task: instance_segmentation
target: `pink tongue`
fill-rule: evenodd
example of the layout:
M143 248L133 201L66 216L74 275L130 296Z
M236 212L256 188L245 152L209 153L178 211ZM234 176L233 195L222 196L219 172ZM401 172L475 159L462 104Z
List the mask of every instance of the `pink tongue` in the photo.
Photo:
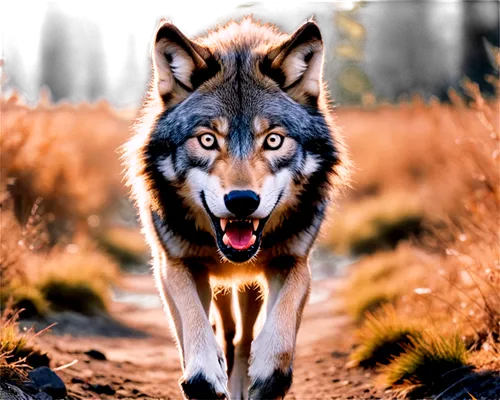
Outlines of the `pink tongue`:
M246 223L228 223L227 227L225 232L229 239L229 243L231 247L238 250L242 250L246 249L250 247L250 241L252 237L253 233L252 224Z

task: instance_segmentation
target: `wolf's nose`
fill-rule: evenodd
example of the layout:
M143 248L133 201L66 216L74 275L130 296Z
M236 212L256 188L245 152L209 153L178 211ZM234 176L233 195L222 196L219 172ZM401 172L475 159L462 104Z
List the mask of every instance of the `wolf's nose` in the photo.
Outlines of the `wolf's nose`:
M224 201L227 208L232 213L236 216L241 218L246 217L254 212L258 208L260 201L259 195L250 190L235 190L230 192L224 196Z

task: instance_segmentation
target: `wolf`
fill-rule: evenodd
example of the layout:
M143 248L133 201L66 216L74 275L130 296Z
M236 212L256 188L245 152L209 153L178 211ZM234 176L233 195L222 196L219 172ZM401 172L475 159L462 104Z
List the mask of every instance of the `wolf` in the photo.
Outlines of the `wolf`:
M125 153L128 181L137 204L145 235L152 252L154 276L179 350L183 374L178 383L186 399L282 399L290 388L297 333L310 289L311 276L308 257L336 188L341 185L347 165L343 143L337 132L322 75L324 48L320 30L314 20L308 20L293 33L288 34L271 25L246 17L238 22L232 21L200 37L189 39L172 22L161 20L154 35L151 52L152 74L149 90ZM218 320L215 334L210 319L211 308Z

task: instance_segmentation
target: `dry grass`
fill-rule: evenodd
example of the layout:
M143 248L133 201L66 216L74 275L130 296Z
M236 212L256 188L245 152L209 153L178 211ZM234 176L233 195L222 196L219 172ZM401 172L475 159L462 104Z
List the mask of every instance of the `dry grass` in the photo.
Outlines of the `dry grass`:
M444 336L433 333L427 333L417 338L410 338L410 344L405 346L405 351L384 368L384 379L388 385L406 385L406 392L418 390L432 390L438 393L469 373L470 366L467 362L467 356L464 344L458 335Z
M3 311L1 322L0 371L2 380L24 380L29 368L48 364L48 357L34 350L32 340L36 335L32 329L20 331L17 322L18 317L27 318L43 316L49 312L67 310L90 314L105 311L109 304L111 286L118 282L119 268L115 260L98 249L91 239L95 232L109 229L115 215L124 212L123 201L125 193L121 180L121 163L117 149L127 139L129 121L122 118L104 102L94 105L82 104L75 106L67 104L53 105L43 93L40 103L33 107L27 106L18 94L12 93L0 97L1 123L0 152L0 307Z
M367 315L362 327L358 330L357 334L359 342L361 343L351 355L351 360L354 366L369 367L374 367L380 364L389 364L399 355L409 350L413 345L415 340L421 337L423 329L421 325L407 321L401 321L393 307L387 306L375 313Z
M47 314L49 310L49 303L39 289L33 285L22 284L18 280L14 280L3 288L0 294L0 307L3 308L10 301L14 309L19 310L23 318L31 318Z
M337 253L370 254L377 251L394 249L399 242L420 234L423 230L424 212L421 205L408 193L402 192L398 193L384 193L378 196L370 197L362 201L356 201L344 203L339 213L331 216L327 222L327 229L321 242L322 245L332 247Z
M415 395L419 398L424 394L430 392L438 393L470 373L471 367L468 361L468 356L464 342L458 334L440 334L435 326L430 326L424 321L411 320L400 315L398 310L391 306L385 306L374 314L367 314L362 327L358 330L357 334L360 344L351 355L351 365L367 368L381 367L381 381L386 385L392 386L397 393L406 395L410 394Z
M127 139L129 121L121 118L104 102L94 105L83 104L72 106L67 104L53 105L44 97L36 107L26 106L15 92L0 99L2 117L0 187L0 247L0 304L3 309L10 298L16 309L23 308L22 318L41 315L54 310L68 309L88 313L107 308L111 283L116 282L118 268L115 262L92 245L90 238L96 228L107 229L117 203L125 194L121 180L121 163L116 149Z
M146 263L149 255L149 249L145 241L144 237L139 230L135 228L116 227L112 227L96 235L100 246L108 253L118 260L123 265L133 264Z
M130 109L119 110L105 101L93 103L83 102L77 104L65 103L55 106L50 104L45 94L35 106L26 105L18 92L1 95L2 121L0 143L2 151L1 179L2 185L14 197L16 204L16 215L21 222L26 223L34 203L41 198L40 211L47 215L52 241L56 241L59 235L86 226L88 217L97 214L103 222L116 214L116 212L129 207L120 177L121 167L117 150L126 138L133 114Z
M405 394L420 386L436 394L442 390L462 398L454 388L460 382L462 397L472 385L481 393L496 397L500 396L500 386L493 384L498 378L500 351L500 256L499 233L500 209L500 101L496 99L485 100L473 82L463 81L470 99L464 101L452 93L453 105L444 105L436 102L426 105L418 98L399 107L385 106L368 110L339 110L339 121L344 127L356 169L353 175L354 192L343 201L326 230L322 244L349 252L359 252L359 238L369 238L370 251L386 250L366 257L352 270L351 282L345 293L347 306L353 316L366 324L360 328L360 348L352 355L358 364L384 342L381 338L406 338L404 328L398 331L377 312L373 315L365 312L376 310L384 303L391 302L402 327L417 319L430 328L432 333L411 339L402 355L393 359L385 371L389 383L401 385ZM419 216L421 231L406 230L407 236L417 232L411 245L400 245L393 251L386 251L391 247L373 222L379 218L385 219L387 225L399 225L393 221L404 221L407 214ZM466 349L471 352L467 358L480 374L472 373L466 368ZM435 332L457 332L457 335L442 336ZM401 234L397 242L405 241L405 235ZM462 372L456 374L448 372L457 368Z
M2 328L0 331L0 379L7 381L22 381L27 380L27 373L32 366L48 365L48 357L34 346L34 338L44 331L36 333L31 329L22 331L19 327L18 322L18 314L9 305L2 313L0 317L0 324Z
M345 292L345 300L346 308L350 315L358 322L362 321L367 312L374 312L384 304L393 303L399 299L412 288L418 288L423 281L426 271L420 259L420 252L408 245L400 245L394 252L386 251L377 253L362 259L353 266Z
M2 203L2 223L0 227L2 250L0 257L1 267L0 274L0 307L4 308L10 299L14 308L24 310L21 314L23 318L43 315L50 311L71 310L88 313L106 309L110 296L110 286L118 281L118 265L108 256L98 251L85 235L74 235L70 244L58 243L51 247L46 244L41 247L34 246L31 236L33 236L36 244L44 229L36 226L21 227L20 222L16 220L13 210L13 202L10 197Z
M89 315L102 311L106 311L110 300L110 286L118 281L118 266L109 257L94 250L82 248L73 253L61 253L57 252L46 259L38 277L33 283L49 303L52 310L57 311L70 310Z
M452 106L434 102L426 105L416 97L412 103L395 106L384 106L374 109L339 109L337 121L343 128L354 165L352 176L353 191L330 213L330 223L325 225L320 244L330 246L341 252L367 252L394 247L394 243L448 222L448 216L462 213L463 205L462 199L489 183L498 184L498 176L494 176L499 159L498 148L498 134L499 124L498 101L487 103L480 98L474 85L469 81L468 86L477 108L467 106L457 99Z

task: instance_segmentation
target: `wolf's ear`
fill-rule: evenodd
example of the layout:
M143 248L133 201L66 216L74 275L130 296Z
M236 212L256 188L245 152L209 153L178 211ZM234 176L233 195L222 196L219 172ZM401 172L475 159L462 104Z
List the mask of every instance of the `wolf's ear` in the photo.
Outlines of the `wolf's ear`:
M206 48L190 40L183 34L171 22L163 21L160 24L156 32L152 53L152 57L154 70L154 81L159 93L165 104L170 106L178 103L183 100L200 85L218 72L219 68L210 51Z
M323 48L323 44L321 34L319 28L316 23L312 21L308 21L292 34L288 40L276 47L272 48L264 59L261 68L262 72L277 82L282 89L290 95L293 99L302 104L317 106L322 84Z

